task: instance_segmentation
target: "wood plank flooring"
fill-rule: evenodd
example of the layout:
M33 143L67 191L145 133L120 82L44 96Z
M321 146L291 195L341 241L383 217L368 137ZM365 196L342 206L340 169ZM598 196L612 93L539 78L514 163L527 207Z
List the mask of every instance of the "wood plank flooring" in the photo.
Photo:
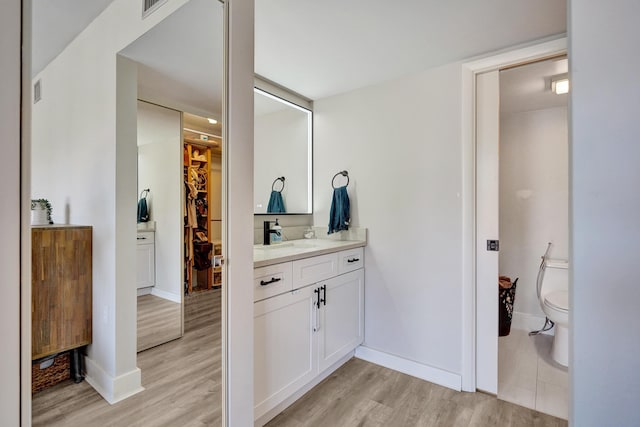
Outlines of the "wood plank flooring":
M422 426L446 427L453 426L515 426L558 427L567 425L566 421L506 402L485 394L457 392L359 359L353 358L266 425L270 427L371 426L399 427Z
M107 426L168 426L193 427L216 426L221 425L221 334L220 289L185 297L185 333L182 338L150 349L138 354L138 366L142 371L142 382L144 391L113 405L109 404L85 382L78 384L69 381L40 392L33 397L32 426L98 427Z
M181 320L181 304L149 294L137 297L137 351L139 352L178 338L182 335Z
M146 390L114 405L109 405L85 382L78 384L69 381L36 394L33 400L33 426L64 426L73 427L114 426L121 427L138 426L143 427L170 426L189 427L220 426L221 419L220 290L214 290L185 298L185 335L179 339L138 354L138 365L142 370L142 382ZM412 426L518 426L554 427L567 426L567 422L481 393L460 393L357 359L352 359L270 422L269 427L329 426L334 427L365 426L405 427Z

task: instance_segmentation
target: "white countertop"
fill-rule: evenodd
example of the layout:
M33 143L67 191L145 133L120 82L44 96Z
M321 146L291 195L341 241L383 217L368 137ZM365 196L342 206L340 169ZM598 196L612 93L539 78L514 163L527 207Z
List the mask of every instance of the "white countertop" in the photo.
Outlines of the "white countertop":
M156 224L155 221L148 221L150 222L137 223L137 231L140 232L151 231L155 231Z
M366 240L343 240L321 239L306 239L286 241L278 244L274 244L266 246L262 245L254 245L254 268L322 255L349 249L366 246Z

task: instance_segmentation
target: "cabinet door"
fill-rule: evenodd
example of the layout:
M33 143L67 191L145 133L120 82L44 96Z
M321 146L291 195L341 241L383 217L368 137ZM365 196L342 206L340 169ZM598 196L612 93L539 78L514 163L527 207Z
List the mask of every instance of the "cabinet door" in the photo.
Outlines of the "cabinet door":
M154 244L137 244L137 288L151 287L155 285L155 263Z
M314 355L314 340L313 325L315 324L317 312L313 287L308 287L254 303L254 418L259 418L315 377L317 373L317 361Z
M32 227L32 359L37 359L63 351L90 344L92 339L92 229L88 227L53 226L55 227Z
M342 251L338 254L339 258L338 271L339 274L343 274L352 271L363 268L364 264L364 249L361 247L353 249Z
M292 290L292 266L291 262L284 263L261 267L254 269L254 302L284 293Z
M313 284L326 279L336 276L338 273L338 253L331 253L325 255L315 256L308 258L293 261L293 283L294 289Z
M325 300L320 309L320 328L318 337L319 372L323 371L362 343L364 330L364 271L360 269L331 279L321 283L320 286L326 286L326 291L322 292Z

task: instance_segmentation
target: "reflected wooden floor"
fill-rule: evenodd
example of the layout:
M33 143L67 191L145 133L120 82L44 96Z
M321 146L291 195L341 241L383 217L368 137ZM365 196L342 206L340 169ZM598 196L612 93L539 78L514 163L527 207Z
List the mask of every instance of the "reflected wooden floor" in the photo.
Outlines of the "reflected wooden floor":
M36 394L33 399L33 426L91 427L96 426L178 426L182 427L219 426L221 422L221 332L220 289L185 297L185 333L182 338L138 353L138 366L142 371L142 383L146 390L111 406L85 382L78 384L68 381Z
M137 297L137 351L139 352L181 337L181 304L149 294Z
M270 422L267 427L325 427L375 426L394 427L431 426L436 427L506 426L521 427L525 426L548 427L568 426L566 421L506 402L485 394L458 392L355 358L348 362Z

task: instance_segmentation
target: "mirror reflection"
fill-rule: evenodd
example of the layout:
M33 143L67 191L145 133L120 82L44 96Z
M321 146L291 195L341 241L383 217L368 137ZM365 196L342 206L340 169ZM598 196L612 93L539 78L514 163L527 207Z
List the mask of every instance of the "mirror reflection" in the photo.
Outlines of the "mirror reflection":
M254 213L259 214L279 213L298 214L312 213L312 111L255 87L254 92Z
M181 238L181 176L179 168L181 149L181 115L178 111L138 100L137 113L138 176L138 225L136 246L137 332L137 351L141 351L180 337L182 333L182 297L180 252Z
M73 307L89 307L87 319L78 317L91 339L76 358L63 349L45 360L35 353L32 380L47 385L32 395L32 425L111 425L115 424L174 425L178 419L191 419L205 426L222 424L221 308L223 211L221 207L223 89L224 51L224 4L214 1L157 2L157 8L141 19L139 2L99 0L84 3L94 6L105 3L82 23L77 14L80 7L34 2L34 11L53 23L64 17L80 22L76 30L42 65L32 79L41 82L43 98L32 106L32 197L50 199L57 228L75 223L92 225L92 251L83 248L76 260L94 256L81 271L89 280L90 292L74 293ZM67 322L60 316L47 321L45 326L69 336ZM186 184L194 184L192 221L187 221ZM88 381L79 384L64 376L73 360L73 370L83 373ZM136 203L143 198L148 212L135 227ZM59 277L62 270L53 262L49 276ZM52 336L43 328L33 330L33 336ZM34 37L36 46L47 38ZM33 30L43 30L43 25L33 25Z

